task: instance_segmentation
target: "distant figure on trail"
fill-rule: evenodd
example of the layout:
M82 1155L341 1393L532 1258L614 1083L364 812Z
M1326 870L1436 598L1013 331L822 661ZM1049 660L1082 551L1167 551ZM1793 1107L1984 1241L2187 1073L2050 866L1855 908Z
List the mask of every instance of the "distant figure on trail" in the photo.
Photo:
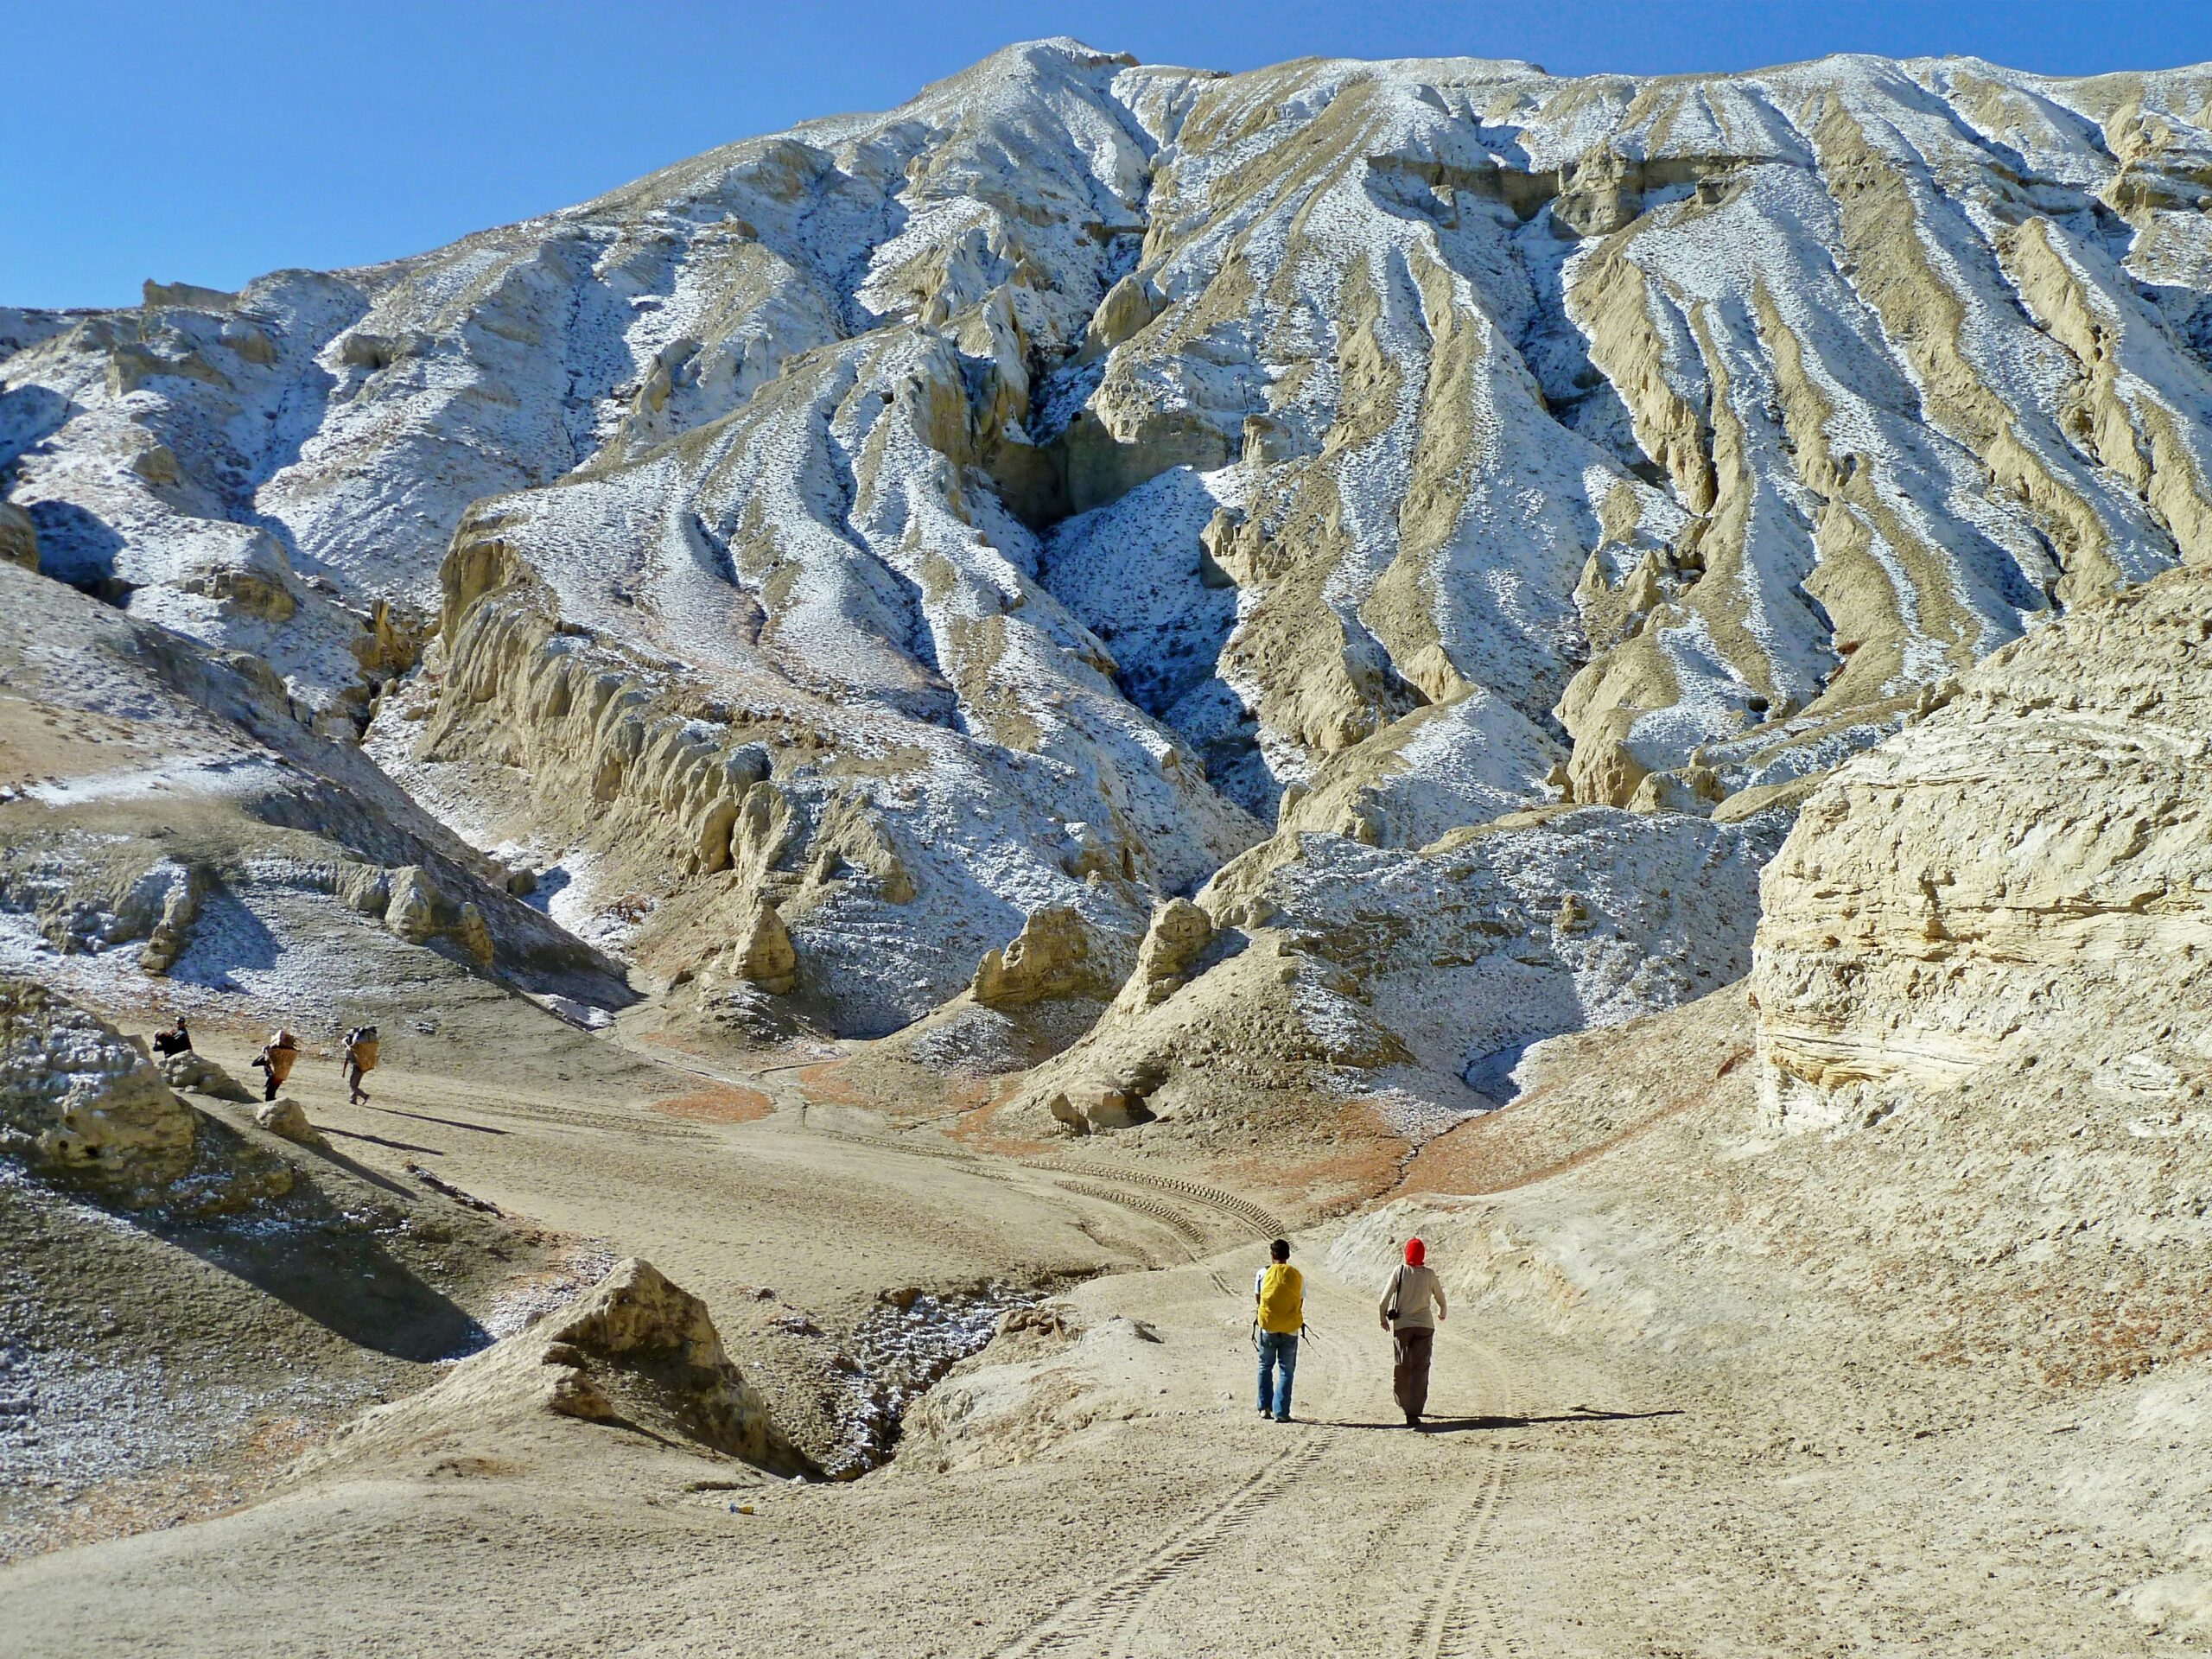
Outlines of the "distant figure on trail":
M156 1033L152 1039L152 1045L157 1054L164 1058L193 1052L193 1044L184 1015L179 1013L172 1028Z
M1402 1264L1395 1269L1384 1288L1379 1306L1382 1325L1394 1335L1394 1395L1408 1426L1420 1429L1425 1412L1436 1321L1446 1318L1446 1298L1439 1276L1425 1265L1425 1242L1417 1236L1405 1242Z
M253 1058L252 1066L265 1072L264 1101L275 1101L281 1087L288 1078L297 1059L299 1052L296 1039L289 1029L279 1028Z
M369 1100L362 1084L366 1073L376 1067L379 1054L379 1043L377 1027L355 1027L346 1033L341 1058L349 1090L350 1104L364 1104Z
M1287 1262L1291 1249L1287 1241L1278 1237L1270 1245L1271 1262L1255 1274L1255 1338L1258 1354L1257 1396L1259 1412L1279 1423L1290 1422L1293 1385L1300 1334L1304 1328L1301 1274Z

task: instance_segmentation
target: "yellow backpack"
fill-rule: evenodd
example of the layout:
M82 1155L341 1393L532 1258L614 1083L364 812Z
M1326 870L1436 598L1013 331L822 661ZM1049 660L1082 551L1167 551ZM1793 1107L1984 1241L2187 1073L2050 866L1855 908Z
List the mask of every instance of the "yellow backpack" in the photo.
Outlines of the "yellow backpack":
M1287 1263L1272 1263L1265 1269L1258 1294L1257 1319L1261 1330L1275 1334L1297 1334L1303 1326L1302 1279L1297 1268Z

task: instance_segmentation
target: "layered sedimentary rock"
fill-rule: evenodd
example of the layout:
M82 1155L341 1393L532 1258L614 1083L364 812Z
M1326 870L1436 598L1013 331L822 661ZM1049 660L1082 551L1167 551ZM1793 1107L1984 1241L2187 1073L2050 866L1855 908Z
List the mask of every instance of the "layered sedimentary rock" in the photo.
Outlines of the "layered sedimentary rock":
M2169 572L2129 594L2093 603L2010 645L1973 671L1926 719L1846 766L1812 796L1765 877L1754 981L1769 1109L1785 1128L1860 1124L1977 1083L2056 1098L2069 1084L2108 1107L2185 1111L2212 1082L2212 573Z
M1149 67L1058 40L1008 48L886 115L842 117L721 149L586 204L383 266L268 276L234 293L156 283L130 311L0 315L0 467L48 572L226 651L249 650L325 735L352 737L477 845L546 872L552 912L668 983L737 978L844 1032L884 1031L957 997L1035 917L1069 911L1119 968L1153 909L1277 830L1264 863L1342 861L1342 842L1400 854L1549 800L1743 822L1898 728L1946 682L2046 615L2212 551L2212 150L2205 72L2050 79L1968 60L1838 58L1741 76L1560 79L1508 60L1306 61L1236 76ZM791 969L726 973L770 907L790 937ZM478 933L459 914L430 919L467 954Z

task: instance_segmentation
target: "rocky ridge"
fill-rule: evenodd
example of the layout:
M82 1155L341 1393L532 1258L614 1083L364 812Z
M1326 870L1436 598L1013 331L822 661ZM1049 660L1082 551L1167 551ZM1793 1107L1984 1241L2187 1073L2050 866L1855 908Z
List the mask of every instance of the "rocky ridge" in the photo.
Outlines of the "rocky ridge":
M307 726L265 664L245 652L219 653L21 569L0 569L0 965L108 1007L146 1004L341 1024L447 997L470 982L619 1007L631 997L609 961L512 894L513 873L460 842L350 744L334 742Z
M1306 61L1236 76L1154 67L1058 40L1010 48L899 107L728 146L575 208L353 272L276 272L234 294L155 283L132 311L0 315L1 546L41 570L245 663L327 738L350 740L479 850L542 873L552 920L623 955L706 1027L884 1033L967 997L1039 1043L1113 1011L1027 1107L1133 1120L1179 1065L1230 1036L1199 987L1277 957L1255 906L1291 916L1265 995L1292 1085L1373 1090L1376 1075L1456 1110L1535 1038L1673 1001L1741 969L1764 813L1944 699L1952 679L2050 614L2212 553L2212 79L2202 69L2063 80L1962 60L1834 58L1741 76L1560 79L1509 60ZM494 966L514 910L455 877L388 875L362 889L401 933ZM1214 957L1146 979L1160 906L1196 893ZM1425 1007L1408 982L1468 970L1520 987L1476 1020ZM1396 938L1319 962L1297 941L1306 914ZM1541 878L1500 881L1501 852ZM1172 1039L1133 1031L1172 1008Z

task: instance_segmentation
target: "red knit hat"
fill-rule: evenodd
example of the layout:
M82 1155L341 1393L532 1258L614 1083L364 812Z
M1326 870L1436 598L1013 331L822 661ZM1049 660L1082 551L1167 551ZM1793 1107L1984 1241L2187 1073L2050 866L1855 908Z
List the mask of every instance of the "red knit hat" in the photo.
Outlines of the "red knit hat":
M1406 1241L1404 1247L1404 1258L1407 1265L1418 1267L1423 1265L1425 1259L1425 1243L1420 1237L1414 1236Z

